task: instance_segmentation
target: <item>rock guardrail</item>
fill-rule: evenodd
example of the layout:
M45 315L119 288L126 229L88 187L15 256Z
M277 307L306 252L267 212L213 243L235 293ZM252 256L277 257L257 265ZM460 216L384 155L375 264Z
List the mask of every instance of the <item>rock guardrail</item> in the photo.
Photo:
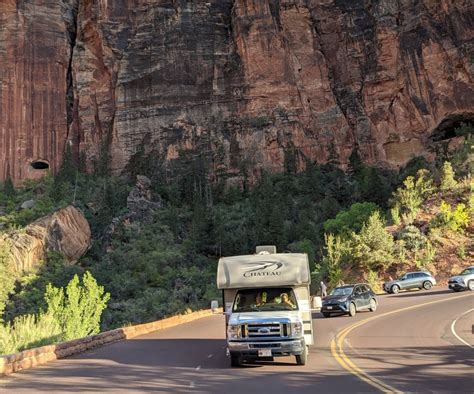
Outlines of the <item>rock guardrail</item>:
M91 336L57 344L39 347L8 355L0 356L0 376L7 375L18 371L35 367L57 359L63 358L118 341L129 339L155 331L172 327L204 317L209 316L213 313L211 310L204 310L183 315L179 315L164 319L148 323L120 328L104 332Z

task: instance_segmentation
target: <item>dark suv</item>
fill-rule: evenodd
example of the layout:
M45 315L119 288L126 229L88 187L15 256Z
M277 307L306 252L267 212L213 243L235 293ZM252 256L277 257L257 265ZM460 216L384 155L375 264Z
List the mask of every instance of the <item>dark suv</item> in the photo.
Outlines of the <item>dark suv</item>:
M384 289L387 293L391 293L396 294L401 290L416 289L423 289L428 290L432 288L432 286L436 285L436 279L428 272L419 271L421 272L409 272L402 276L398 279L384 283Z
M333 314L347 314L351 316L355 315L357 311L366 310L375 311L377 307L377 301L375 293L372 290L367 284L354 284L337 287L332 290L329 296L325 297L322 303L321 312L324 317L329 317Z

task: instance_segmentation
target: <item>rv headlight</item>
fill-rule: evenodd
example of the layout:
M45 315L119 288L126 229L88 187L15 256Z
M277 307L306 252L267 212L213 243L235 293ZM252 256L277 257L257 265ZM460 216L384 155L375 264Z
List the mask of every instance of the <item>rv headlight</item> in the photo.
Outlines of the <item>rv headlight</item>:
M295 323L291 323L291 336L294 337L300 337L302 334L302 324L301 322L297 322Z
M228 339L238 339L240 335L240 326L238 325L228 325L227 332Z

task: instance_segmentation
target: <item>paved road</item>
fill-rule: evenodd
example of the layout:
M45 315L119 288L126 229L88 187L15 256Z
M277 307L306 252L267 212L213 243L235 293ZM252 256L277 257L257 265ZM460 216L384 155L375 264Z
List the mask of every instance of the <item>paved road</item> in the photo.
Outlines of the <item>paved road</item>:
M416 291L379 297L379 309L375 313L367 312L359 313L353 318L343 316L325 319L315 312L313 323L317 337L306 366L296 366L293 358L280 358L274 363L261 363L242 368L231 368L225 355L224 324L222 315L205 318L174 328L152 333L135 339L114 344L70 358L56 361L41 367L16 374L0 380L0 392L26 393L39 392L108 392L227 393L314 393L379 392L385 389L416 392L459 392L472 393L474 389L473 367L474 343L472 328L474 321L474 293L454 293L444 290L433 290L428 292ZM332 354L331 340L336 345Z

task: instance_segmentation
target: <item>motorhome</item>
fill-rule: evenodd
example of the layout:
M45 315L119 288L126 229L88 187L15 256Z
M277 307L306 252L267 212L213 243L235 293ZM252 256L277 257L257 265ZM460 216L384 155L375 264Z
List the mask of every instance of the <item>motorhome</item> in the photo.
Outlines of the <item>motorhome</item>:
M313 344L313 333L310 304L310 273L307 254L298 253L277 253L274 246L257 247L257 254L226 257L219 259L217 274L217 287L223 290L223 300L227 339L227 347L232 366L240 366L243 362L257 359L266 361L281 356L295 356L297 365L305 365L308 355L308 346Z

